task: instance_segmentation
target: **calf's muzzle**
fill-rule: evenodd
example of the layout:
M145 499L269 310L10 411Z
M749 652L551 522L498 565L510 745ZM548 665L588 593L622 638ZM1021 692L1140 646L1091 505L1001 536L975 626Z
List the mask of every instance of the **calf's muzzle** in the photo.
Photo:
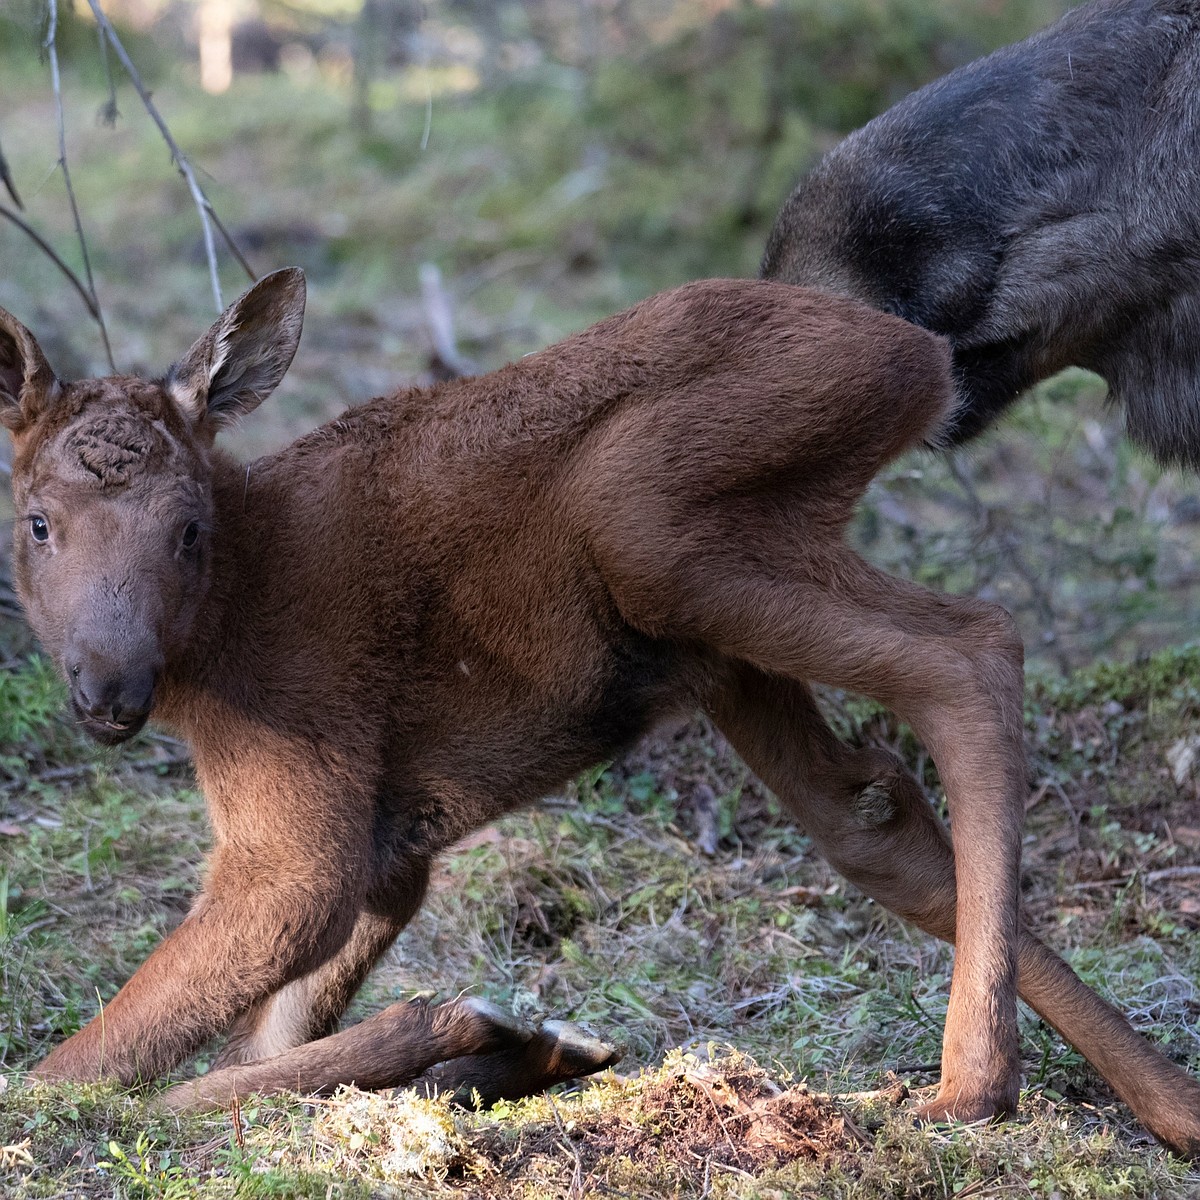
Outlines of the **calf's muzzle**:
M157 679L161 664L157 658L134 665L120 665L95 652L77 651L68 663L72 706L81 725L92 738L106 745L116 745L131 738L143 728L152 710Z

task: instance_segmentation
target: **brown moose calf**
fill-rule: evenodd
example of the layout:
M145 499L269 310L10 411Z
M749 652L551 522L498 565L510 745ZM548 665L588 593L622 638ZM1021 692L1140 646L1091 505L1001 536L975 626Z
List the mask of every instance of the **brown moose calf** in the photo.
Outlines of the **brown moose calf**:
M305 297L301 273L283 270L248 291L160 382L123 377L60 384L26 328L0 310L0 418L13 434L17 586L32 623L69 682L75 715L100 741L123 741L152 715L191 742L217 842L204 889L191 912L96 1019L37 1067L40 1078L151 1078L170 1070L222 1029L231 1034L216 1071L167 1095L176 1106L221 1102L237 1091L402 1083L439 1059L497 1051L498 1071L521 1061L520 1036L482 1005L401 1005L328 1037L364 977L420 904L434 856L466 833L617 752L663 716L702 706L845 875L889 908L957 945L938 1097L923 1110L928 1117L974 1119L1012 1111L1019 1091L1015 988L1095 1064L1151 1130L1176 1149L1200 1149L1200 1091L1020 925L1017 880L1024 791L1021 646L1006 613L982 602L931 594L876 572L842 544L843 528L869 480L890 458L937 432L953 403L948 350L936 336L851 301L769 282L706 281L653 298L560 344L487 376L372 400L248 469L212 448L219 427L260 403L280 381L298 345ZM936 760L950 803L955 849L913 780L891 754L842 746L816 711L813 680L877 698L913 726ZM487 1078L487 1062L472 1058L469 1077Z

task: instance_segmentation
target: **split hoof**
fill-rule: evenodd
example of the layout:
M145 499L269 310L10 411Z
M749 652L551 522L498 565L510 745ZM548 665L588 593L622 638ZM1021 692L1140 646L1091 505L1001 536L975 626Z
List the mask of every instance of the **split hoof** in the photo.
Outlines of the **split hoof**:
M490 1053L478 1053L456 1057L428 1071L416 1084L425 1094L448 1093L455 1104L469 1109L490 1107L501 1099L514 1100L540 1093L557 1084L590 1075L611 1066L621 1059L621 1051L569 1022L547 1021L521 1044Z
M589 1034L584 1028L569 1022L552 1020L543 1023L534 1040L548 1039L551 1051L547 1064L548 1073L562 1074L562 1081L587 1076L613 1066L622 1059L622 1051Z
M451 1011L447 1014L456 1020L459 1014L471 1022L477 1031L478 1043L467 1053L478 1054L487 1054L524 1047L536 1036L535 1030L527 1023L512 1013L489 1001L476 997L470 997L441 1007Z

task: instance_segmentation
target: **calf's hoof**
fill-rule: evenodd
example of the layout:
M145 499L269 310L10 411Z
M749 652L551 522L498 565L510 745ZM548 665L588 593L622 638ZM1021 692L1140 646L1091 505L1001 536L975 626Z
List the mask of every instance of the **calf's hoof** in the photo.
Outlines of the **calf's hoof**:
M496 1052L465 1055L442 1063L428 1071L417 1083L418 1090L428 1095L440 1093L449 1094L455 1104L469 1109L490 1107L501 1099L515 1100L542 1092L557 1084L592 1074L615 1064L622 1057L619 1050L595 1037L577 1025L560 1021L547 1021L523 1044Z
M546 1071L548 1075L562 1076L560 1081L591 1075L615 1065L621 1060L622 1051L593 1036L580 1026L564 1021L551 1020L543 1023L533 1040L543 1043L548 1050Z
M973 1093L943 1086L935 1098L917 1107L914 1113L919 1122L935 1124L956 1122L969 1123L1006 1118L1016 1112L1016 1095L1010 1097L985 1093Z
M1170 1096L1161 1094L1140 1104L1136 1114L1143 1124L1156 1139L1174 1153L1188 1159L1200 1159L1200 1090L1190 1078L1185 1078Z
M536 1034L531 1025L498 1005L478 997L470 997L443 1004L434 1009L435 1019L457 1022L462 1019L473 1034L466 1040L474 1042L460 1053L475 1054L489 1054L527 1045Z

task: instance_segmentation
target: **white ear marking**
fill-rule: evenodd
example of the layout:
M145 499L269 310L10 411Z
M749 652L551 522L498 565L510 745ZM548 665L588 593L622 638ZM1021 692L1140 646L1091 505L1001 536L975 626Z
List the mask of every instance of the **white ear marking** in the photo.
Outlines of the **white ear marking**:
M299 341L305 301L304 275L297 269L291 268L266 276L235 301L169 372L165 384L176 403L194 423L206 422L213 430L254 409L276 388L291 362Z

